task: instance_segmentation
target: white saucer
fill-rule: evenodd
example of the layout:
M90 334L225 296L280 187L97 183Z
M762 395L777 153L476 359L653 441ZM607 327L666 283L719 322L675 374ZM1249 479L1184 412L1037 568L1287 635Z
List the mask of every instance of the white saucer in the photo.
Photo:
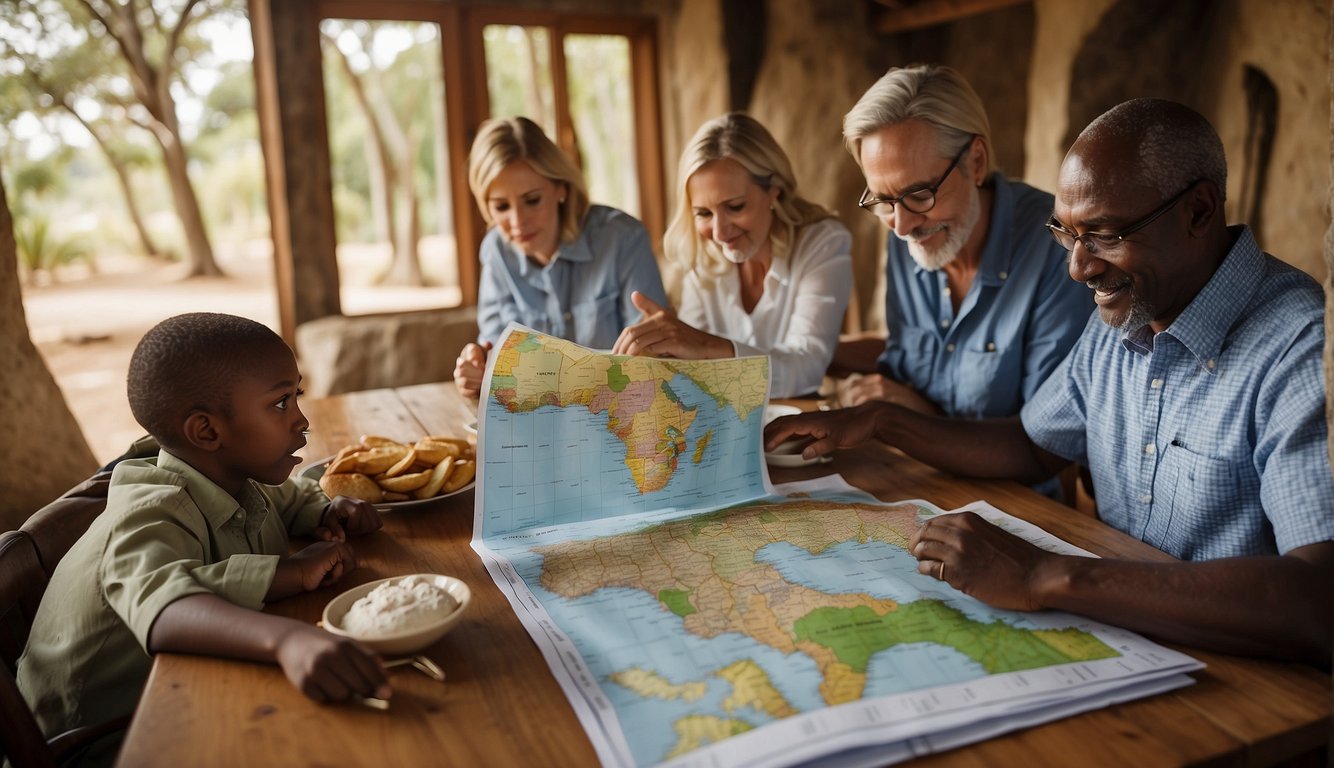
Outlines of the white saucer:
M807 466L830 462L833 458L827 455L809 459L804 458L801 452L808 440L798 438L786 441L778 446L771 452L766 452L765 457L767 463L772 466L787 468Z
M796 406L781 404L770 404L765 406L763 424L766 426L771 422L780 417L799 414L803 411Z

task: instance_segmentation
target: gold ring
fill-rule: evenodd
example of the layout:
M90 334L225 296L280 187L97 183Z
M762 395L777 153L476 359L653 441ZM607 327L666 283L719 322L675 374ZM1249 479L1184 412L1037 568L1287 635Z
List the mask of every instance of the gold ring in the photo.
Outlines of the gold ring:
M945 565L944 561L940 561L940 565L938 573L938 580L943 581L945 580Z

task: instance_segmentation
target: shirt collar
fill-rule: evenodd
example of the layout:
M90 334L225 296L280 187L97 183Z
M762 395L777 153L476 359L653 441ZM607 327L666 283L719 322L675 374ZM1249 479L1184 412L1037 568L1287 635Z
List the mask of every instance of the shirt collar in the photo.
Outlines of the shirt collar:
M501 237L501 246L510 254L517 264L517 271L519 275L531 281L534 277L551 268L560 261L577 262L589 262L593 260L593 255L582 232L571 242L560 243L550 263L544 266L539 265L534 262L507 240Z
M993 190L989 228L974 281L986 286L999 286L1005 282L1001 275L1011 272L1011 263L1016 251L1011 242L1011 234L1013 202L1013 192L1001 172L993 172L989 177L988 182ZM914 259L914 273L919 274L925 271ZM943 274L942 270L935 271Z
M1181 313L1163 333L1170 335L1182 344L1196 359L1199 366L1209 373L1217 373L1217 362L1227 334L1245 310L1258 287L1264 271L1264 256L1248 226L1241 225L1228 228L1235 239L1234 244L1211 278ZM1148 352L1153 348L1153 333L1145 326L1123 335L1123 344L1133 351Z
M238 510L243 510L251 516L268 512L266 498L255 486L254 481L248 481L242 490L239 499L232 496L188 463L174 456L165 449L160 449L157 461L158 468L174 473L182 478L186 490L213 529L218 529L230 521Z

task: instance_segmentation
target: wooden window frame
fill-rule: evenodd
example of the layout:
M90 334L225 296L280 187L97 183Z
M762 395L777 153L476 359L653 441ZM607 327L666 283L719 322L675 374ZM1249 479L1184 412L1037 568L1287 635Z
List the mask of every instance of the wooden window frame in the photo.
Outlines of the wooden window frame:
M555 140L564 147L571 138L563 49L565 34L605 34L625 36L630 44L636 167L639 181L640 215L654 243L661 242L666 216L657 61L657 20L650 16L606 16L424 0L316 0L310 4L285 0L248 0L255 48L256 91L272 231L281 334L294 344L296 325L325 316L342 314L339 291L331 168L319 23L328 18L434 23L440 30L442 76L445 84L446 143L451 161L450 181L462 306L476 306L480 269L477 254L486 227L467 187L466 159L478 125L490 115L482 29L491 23L549 27L558 126ZM285 91L300 87L300 98L285 98ZM278 72L294 71L298 76L279 79ZM300 175L288 171L300 166Z
M486 72L483 36L485 27L492 25L544 27L550 30L548 58L551 66L556 126L555 143L575 158L573 121L569 111L567 71L564 54L564 38L569 35L612 35L625 37L629 44L632 107L634 112L635 156L641 219L654 243L660 242L665 230L665 185L661 149L662 143L658 85L656 23L650 18L588 15L488 6L469 8L466 14L467 37L473 45L470 49L475 58L469 62L473 72ZM491 116L489 94L485 88L475 88L473 114Z

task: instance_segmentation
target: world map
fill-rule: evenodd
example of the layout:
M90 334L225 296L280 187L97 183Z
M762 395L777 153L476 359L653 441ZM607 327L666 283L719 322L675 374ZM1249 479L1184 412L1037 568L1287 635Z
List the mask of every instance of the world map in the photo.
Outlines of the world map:
M690 362L617 357L512 326L494 354L479 440L482 463L473 544L549 662L604 762L611 765L786 765L875 744L895 744L1049 706L1078 689L1097 691L1135 679L1163 679L1199 664L1123 631L1057 612L1026 614L995 610L921 573L905 545L921 519L944 512L921 499L885 504L834 480L776 494L764 468L759 444L767 374L763 359ZM1028 524L981 505L988 518L1019 533ZM880 763L912 754L879 749L872 754ZM1044 547L1070 547L1052 538Z

